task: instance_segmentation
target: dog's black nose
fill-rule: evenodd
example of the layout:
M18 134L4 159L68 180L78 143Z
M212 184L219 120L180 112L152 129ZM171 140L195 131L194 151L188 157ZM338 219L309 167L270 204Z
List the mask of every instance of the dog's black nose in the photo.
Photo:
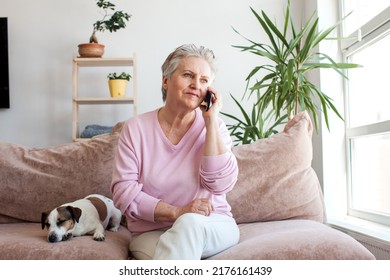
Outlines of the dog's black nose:
M52 243L57 241L57 238L55 234L51 234L51 236L50 234L48 238L49 242L53 242Z

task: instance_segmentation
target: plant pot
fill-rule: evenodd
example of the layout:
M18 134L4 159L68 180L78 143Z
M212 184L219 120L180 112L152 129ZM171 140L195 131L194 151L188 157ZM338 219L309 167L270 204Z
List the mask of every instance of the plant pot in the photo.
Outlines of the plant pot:
M79 44L78 47L80 49L78 49L80 57L102 57L104 53L104 45L96 43L86 43L82 44Z
M110 94L112 98L124 97L125 95L127 83L127 80L120 79L116 79L114 80L109 80L108 82L109 86Z

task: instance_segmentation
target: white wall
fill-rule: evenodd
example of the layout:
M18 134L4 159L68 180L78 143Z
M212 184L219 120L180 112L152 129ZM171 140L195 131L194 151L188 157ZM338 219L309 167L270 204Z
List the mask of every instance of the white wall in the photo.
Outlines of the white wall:
M0 109L0 140L31 146L40 147L59 144L71 141L71 86L71 58L77 54L77 44L87 42L92 29L92 23L101 18L94 0L70 0L64 1L42 0L0 0L0 17L8 17L11 109ZM253 56L235 49L232 45L246 42L231 29L232 25L246 36L260 40L266 40L249 8L250 5L257 10L263 10L279 19L287 0L165 0L157 1L147 0L137 1L113 0L119 9L124 10L133 15L126 29L113 33L97 34L101 42L106 45L105 57L117 57L130 56L134 51L137 55L139 66L139 113L145 112L162 105L160 87L161 76L160 67L167 54L180 44L193 43L206 46L213 49L218 59L219 70L214 86L225 95L223 111L232 113L237 111L230 98L229 93L241 98L245 88L245 78L254 65L261 64L261 61L254 61ZM295 7L294 11L300 11L299 7Z
M322 119L321 145L322 153L317 160L322 166L318 166L323 178L322 186L323 184L325 202L327 209L328 221L331 223L335 216L344 218L347 213L347 169L346 156L347 158L345 139L345 123L334 114L329 114L330 131L326 128L325 121ZM322 69L318 74L322 91L328 94L339 111L341 115L344 115L344 107L343 80L341 76L334 71L327 69ZM326 2L317 0L320 19L319 25L322 30L338 22L341 4L336 0L327 0ZM342 57L339 48L339 41L331 40L327 40L320 44L320 51L328 54L337 61L341 61ZM334 34L335 38L338 35Z

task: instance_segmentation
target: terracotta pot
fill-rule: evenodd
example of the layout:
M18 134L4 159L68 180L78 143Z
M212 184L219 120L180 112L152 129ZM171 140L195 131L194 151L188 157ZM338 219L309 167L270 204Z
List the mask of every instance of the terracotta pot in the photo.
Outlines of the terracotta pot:
M102 57L104 53L104 45L96 43L83 43L85 44L80 44L78 45L79 51L78 49L80 57Z
M121 79L117 79L113 80L110 80L108 81L109 85L110 94L112 98L124 97L126 92L127 80Z

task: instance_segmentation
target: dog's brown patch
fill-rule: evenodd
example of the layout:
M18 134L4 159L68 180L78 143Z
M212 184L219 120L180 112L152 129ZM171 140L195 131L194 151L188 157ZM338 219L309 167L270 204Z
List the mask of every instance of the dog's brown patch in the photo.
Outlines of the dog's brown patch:
M103 221L106 219L107 215L107 208L105 203L100 199L96 197L88 197L87 199L91 201L91 202L97 210L99 215L100 220Z
M74 216L72 212L71 214L69 207L62 206L57 208L58 215L57 218L57 224L58 226L62 226L66 228L68 230L73 228L75 223L74 222ZM79 217L76 218L77 222Z

